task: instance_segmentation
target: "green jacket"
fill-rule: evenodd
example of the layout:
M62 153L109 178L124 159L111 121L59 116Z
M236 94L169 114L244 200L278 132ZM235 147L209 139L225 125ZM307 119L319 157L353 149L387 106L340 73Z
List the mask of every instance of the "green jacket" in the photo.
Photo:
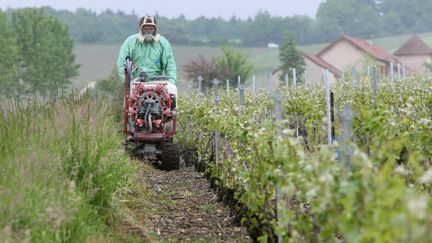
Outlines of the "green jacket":
M133 73L133 77L137 77L141 71L147 72L148 77L161 75L164 73L169 77L171 83L175 84L177 75L176 66L171 46L167 39L157 33L155 42L151 43L147 43L140 41L140 33L129 36L122 45L119 54L117 62L117 67L119 75L122 81L124 81L124 65L126 62L125 57L130 56L134 64L134 65L138 67L138 72Z

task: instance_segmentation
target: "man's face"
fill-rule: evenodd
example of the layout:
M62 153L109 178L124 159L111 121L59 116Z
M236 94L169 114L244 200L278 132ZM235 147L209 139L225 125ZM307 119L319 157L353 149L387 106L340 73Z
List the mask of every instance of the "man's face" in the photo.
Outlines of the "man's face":
M155 32L155 26L149 25L144 25L142 28L142 32L145 34L149 34L153 35Z

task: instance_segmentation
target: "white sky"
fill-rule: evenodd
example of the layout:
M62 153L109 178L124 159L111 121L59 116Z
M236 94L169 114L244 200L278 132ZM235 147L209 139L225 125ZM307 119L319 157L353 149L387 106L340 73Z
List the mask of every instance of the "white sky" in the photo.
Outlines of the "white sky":
M323 0L232 0L218 0L214 1L204 0L149 0L145 1L133 0L124 0L120 1L116 0L0 0L0 8L4 10L9 7L12 8L50 6L56 9L65 9L74 11L77 8L81 7L87 9L91 9L99 13L104 10L109 9L116 11L121 10L127 13L132 13L133 9L137 15L152 14L158 13L159 15L169 17L177 17L182 14L188 19L194 19L200 16L213 17L221 17L228 19L234 15L243 19L248 17L252 17L261 10L266 10L272 15L280 16L307 15L313 18L319 5Z

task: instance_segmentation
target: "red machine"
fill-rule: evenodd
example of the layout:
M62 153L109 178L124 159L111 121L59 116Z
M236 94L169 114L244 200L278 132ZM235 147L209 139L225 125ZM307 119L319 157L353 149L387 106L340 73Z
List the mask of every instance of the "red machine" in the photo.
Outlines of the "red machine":
M162 76L147 78L146 74L142 72L138 78L132 79L131 73L137 70L127 58L127 64L125 68L124 126L124 131L128 148L135 156L146 159L157 164L162 170L171 170L178 169L180 164L179 146L173 140L176 133L176 95L168 92L168 77Z

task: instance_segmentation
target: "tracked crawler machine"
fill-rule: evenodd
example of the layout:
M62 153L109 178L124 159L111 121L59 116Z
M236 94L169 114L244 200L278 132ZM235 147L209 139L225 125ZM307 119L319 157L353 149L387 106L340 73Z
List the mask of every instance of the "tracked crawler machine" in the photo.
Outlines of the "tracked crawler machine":
M124 131L127 150L131 152L133 156L146 159L154 163L160 168L164 170L174 170L179 168L180 164L180 157L179 146L174 141L174 137L176 133L176 99L177 92L175 86L169 82L168 77L164 76L147 77L146 72L141 72L138 78L133 78L132 73L138 71L128 57L126 59L124 91Z

